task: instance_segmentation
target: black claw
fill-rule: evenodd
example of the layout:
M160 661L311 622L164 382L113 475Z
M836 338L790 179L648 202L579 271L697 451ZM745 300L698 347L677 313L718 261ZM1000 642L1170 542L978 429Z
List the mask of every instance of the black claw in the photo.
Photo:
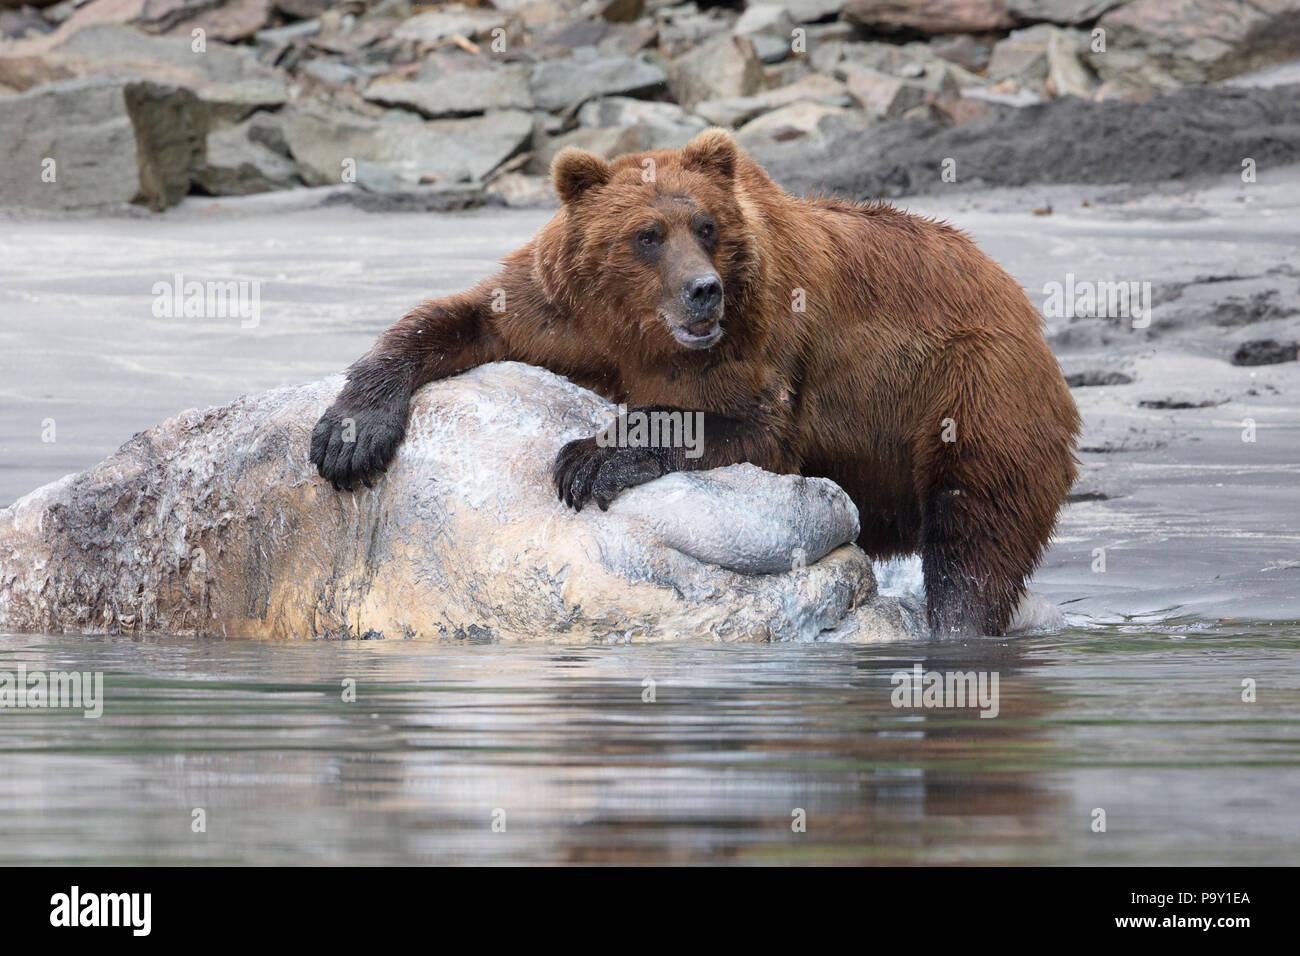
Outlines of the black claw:
M376 475L387 472L386 467L404 436L406 407L358 407L341 397L318 421L312 432L310 458L322 477L339 492L359 490L360 486L373 489ZM353 442L343 442L341 422L350 418L355 422L357 431Z
M593 456L581 463L581 467L577 471L574 477L574 492L584 505L591 500L591 494L593 483L601 465L601 458Z

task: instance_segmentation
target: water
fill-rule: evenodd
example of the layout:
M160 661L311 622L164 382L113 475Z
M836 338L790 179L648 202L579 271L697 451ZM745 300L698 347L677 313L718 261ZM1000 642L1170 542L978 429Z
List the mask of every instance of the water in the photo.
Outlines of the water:
M0 864L230 864L609 863L1295 863L1300 853L1300 670L1293 627L1175 624L1160 629L1112 628L957 645L826 646L820 645L545 648L399 641L349 643L9 636L0 641L0 668L103 670L106 705L98 720L70 711L9 710L0 715ZM984 720L973 710L895 709L890 676L918 662L928 669L998 671L1000 714ZM1258 682L1258 702L1242 703L1242 678ZM1106 811L1106 833L1092 832L1093 808ZM193 833L194 809L206 811L206 833ZM806 811L806 833L792 832L795 809ZM355 680L356 702L343 701L343 681Z

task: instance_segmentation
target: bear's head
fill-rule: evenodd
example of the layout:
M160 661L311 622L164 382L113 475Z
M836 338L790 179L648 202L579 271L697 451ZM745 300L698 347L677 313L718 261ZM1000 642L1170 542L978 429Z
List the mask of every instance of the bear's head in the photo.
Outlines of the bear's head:
M533 266L550 300L573 313L599 314L593 326L602 332L610 349L639 348L648 355L710 349L728 335L736 337L746 332L742 327L758 271L756 243L737 192L738 167L744 160L730 134L710 128L679 150L660 150L620 157L612 162L574 147L563 149L553 161L552 178L563 208L539 236Z

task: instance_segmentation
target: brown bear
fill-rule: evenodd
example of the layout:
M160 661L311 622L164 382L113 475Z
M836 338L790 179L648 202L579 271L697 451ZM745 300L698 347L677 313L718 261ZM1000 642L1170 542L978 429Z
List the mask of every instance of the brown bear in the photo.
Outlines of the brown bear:
M775 472L830 477L844 488L861 510L860 546L874 558L921 552L930 627L938 634L1002 634L1047 541L1076 474L1077 410L1042 333L1042 318L1017 283L958 230L890 207L787 195L723 130L704 131L685 147L606 160L571 147L560 152L551 171L562 208L532 241L504 259L504 269L466 292L424 303L385 332L370 352L350 367L346 386L312 432L311 459L339 490L371 482L403 440L411 392L424 384L494 360L516 360L545 367L638 412L677 410L704 413L703 453L587 438L563 446L553 468L558 495L576 510L593 500L604 509L620 491L670 472L749 462Z

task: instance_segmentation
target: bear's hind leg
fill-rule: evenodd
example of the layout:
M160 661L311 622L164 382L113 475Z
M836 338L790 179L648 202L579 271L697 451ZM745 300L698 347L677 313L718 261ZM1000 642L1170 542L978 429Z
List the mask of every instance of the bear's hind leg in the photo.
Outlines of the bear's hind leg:
M962 488L936 488L925 501L921 547L929 626L936 637L963 637L1004 634L1015 607L1038 560L1038 542L1012 539L1018 524L991 501Z

